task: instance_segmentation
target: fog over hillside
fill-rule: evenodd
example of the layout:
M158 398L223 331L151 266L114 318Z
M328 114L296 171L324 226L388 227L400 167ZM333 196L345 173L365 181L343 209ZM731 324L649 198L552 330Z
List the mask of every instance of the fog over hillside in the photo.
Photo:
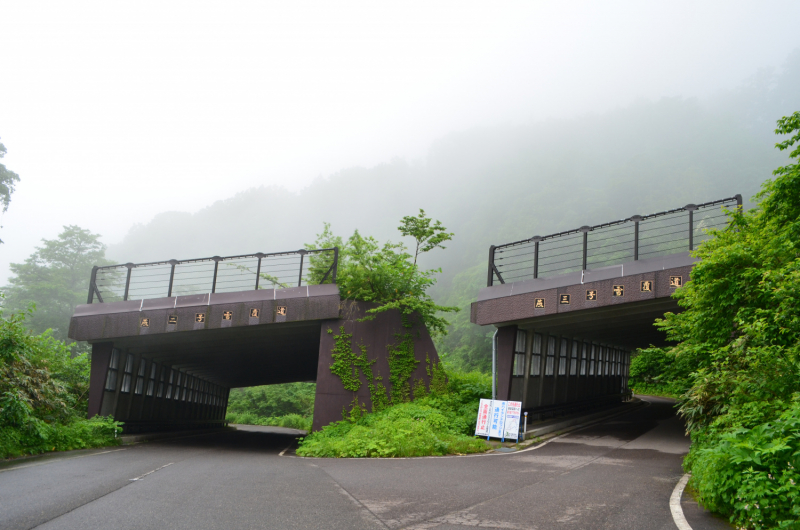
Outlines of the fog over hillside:
M639 101L615 110L568 119L479 128L449 134L434 143L423 160L394 159L370 168L352 167L316 181L297 193L278 186L259 187L236 193L194 213L168 212L157 215L151 222L133 227L120 243L109 246L108 256L121 262L159 260L297 249L312 241L327 221L335 233L348 237L355 229L382 240L400 240L396 227L401 216L413 214L421 207L456 234L448 250L431 253L422 265L444 268L446 278L484 261L488 245L581 226L739 194L749 198L785 157L774 149L774 120L800 106L800 51L795 51L778 72L759 71L739 86L704 99L666 98L656 101Z
M443 269L431 293L439 303L466 307L484 282L488 245L741 194L748 199L787 157L775 150L775 120L800 109L800 38L795 30L800 4L790 0L647 3L630 1L509 2L493 5L450 1L373 4L357 2L193 4L191 8L143 0L135 5L13 4L0 16L0 46L5 50L0 87L0 138L8 152L1 161L21 178L0 221L0 284L8 289L13 266L31 259L42 240L54 240L67 224L88 230L108 245L106 257L124 263L296 250L313 241L327 221L335 234L347 238L356 229L381 241L399 241L399 219L423 209L456 235L446 248L422 255L421 267ZM470 368L486 361L485 331L471 326L464 311L453 317L453 333L440 345L443 353L457 352Z

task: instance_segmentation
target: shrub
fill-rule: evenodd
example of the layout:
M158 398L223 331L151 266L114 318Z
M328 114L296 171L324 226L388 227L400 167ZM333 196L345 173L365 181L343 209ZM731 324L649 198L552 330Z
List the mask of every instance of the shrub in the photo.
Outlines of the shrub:
M761 424L751 429L740 428L696 440L687 461L693 472L693 484L705 506L714 511L730 516L732 521L737 527L758 529L783 528L800 528L800 471L800 395L798 400L774 421Z
M0 458L10 458L53 451L60 451L116 445L120 443L122 439L116 437L116 431L121 432L121 423L113 420L113 418L97 416L91 419L75 419L67 423L47 423L36 418L31 418L23 426L16 426L4 425L0 430Z
M306 437L297 452L302 456L327 457L404 457L475 453L486 451L488 447L484 441L473 436L477 414L479 399L489 394L491 386L490 376L476 372L466 374L450 373L447 383L440 388L433 384L429 394L412 402L401 403L376 412L367 413L356 404L348 417Z
M684 466L693 474L693 485L708 508L728 515L740 528L800 528L796 471L800 447L800 256L800 111L779 120L776 133L794 135L777 145L780 150L791 149L789 165L774 170L775 180L765 182L755 199L759 206L747 212L733 211L726 229L712 231L715 237L702 244L693 255L701 259L691 272L691 280L674 294L685 311L677 314L669 313L657 325L667 333L667 338L678 343L667 352L654 351L637 366L637 378L660 372L652 381L663 383L671 372L688 387L680 400L680 411L695 442ZM658 362L662 353L672 359L668 367Z
M35 336L25 326L25 313L15 313L7 317L0 313L0 459L52 451L114 445L120 441L114 436L121 424L110 418L85 419L86 397L89 375L88 362L85 354L71 358L68 347L61 341L54 339L48 331Z

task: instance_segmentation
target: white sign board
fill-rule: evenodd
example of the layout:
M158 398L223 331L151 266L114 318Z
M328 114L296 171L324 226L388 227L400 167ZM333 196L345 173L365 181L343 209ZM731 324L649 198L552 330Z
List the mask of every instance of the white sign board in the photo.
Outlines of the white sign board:
M488 437L502 438L505 421L507 406L507 401L492 400L489 430Z
M489 425L492 400L486 399L481 399L480 401L476 426L475 436L489 436Z
M518 439L522 403L517 401L507 401L506 417L504 425L503 438Z
M509 401L480 399L478 415L476 425L475 436L484 436L504 439L507 438L517 440L519 435L519 428L521 413L522 403L517 401Z

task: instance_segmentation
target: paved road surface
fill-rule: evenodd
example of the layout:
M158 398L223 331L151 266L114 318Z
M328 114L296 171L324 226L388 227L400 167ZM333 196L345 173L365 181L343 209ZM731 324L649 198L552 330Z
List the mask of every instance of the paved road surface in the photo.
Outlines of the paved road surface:
M390 528L449 530L471 527L513 529L675 529L669 509L670 494L682 475L681 460L689 445L679 421L673 416L671 401L648 397L649 406L559 438L537 448L517 453L418 459L304 459L279 455L294 439L285 429L252 427L247 430L191 437L100 451L66 453L0 467L0 529L6 529L297 529L363 529ZM730 528L688 503L687 517L694 530Z

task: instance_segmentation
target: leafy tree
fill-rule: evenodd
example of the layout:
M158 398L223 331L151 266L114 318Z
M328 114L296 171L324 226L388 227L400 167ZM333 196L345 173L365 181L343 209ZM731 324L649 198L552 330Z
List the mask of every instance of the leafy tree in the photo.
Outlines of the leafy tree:
M703 243L694 254L702 260L692 270L690 282L676 292L680 305L687 309L679 314L668 313L657 325L679 344L665 352L679 368L673 376L684 379L688 388L680 401L680 412L686 419L694 443L686 462L702 500L711 508L726 514L741 528L797 528L800 523L800 510L795 501L800 495L797 471L800 467L800 162L800 116L800 111L779 120L775 133L793 135L775 146L782 151L790 149L792 163L774 170L774 180L767 181L754 199L759 206L747 212L733 210L728 228L714 232L715 238ZM649 358L656 359L655 351L648 352Z
M681 408L692 429L710 425L715 422L756 422L785 408L786 402L798 390L798 344L800 340L800 266L800 165L794 163L774 170L775 180L765 182L756 198L759 207L747 212L731 212L731 222L727 229L714 232L716 237L700 246L695 255L701 259L692 272L692 281L676 293L679 303L688 310L679 314L668 314L658 324L672 339L680 342L671 352L677 356L688 356L693 359L692 387ZM800 141L800 113L779 120L776 134L798 133L776 146L783 151ZM745 414L740 405L762 401ZM800 157L799 147L789 154L794 159ZM735 410L741 415L734 420L729 414Z
M319 234L315 243L305 245L309 249L339 247L339 259L337 283L343 298L378 303L378 307L369 310L367 318L374 318L375 314L392 309L399 309L407 323L413 314L419 316L432 335L444 335L447 331L448 322L440 313L457 312L458 308L437 305L426 291L435 284L434 274L441 273L440 268L421 272L403 244L387 242L381 246L375 238L362 236L358 230L345 242L331 232L330 225L326 223L323 232ZM417 238L417 254L431 250L450 238L442 239L444 228L438 220L431 227L431 220L426 218L421 209L420 214L413 222L404 222L399 229ZM331 257L322 257L312 262L311 273L312 280L319 281L326 270Z
M38 334L52 328L54 338L66 340L70 319L77 304L85 303L92 266L111 264L105 257L105 246L99 240L99 236L77 226L66 226L57 239L47 240L23 263L9 265L14 275L4 289L6 297L1 306L8 311L22 311L32 304L37 307L37 311L29 315L27 325Z
M398 228L403 236L412 236L415 240L414 265L416 265L419 254L438 248L446 249L441 243L451 240L454 234L445 232L446 228L438 220L432 223L432 219L426 217L423 209L420 209L419 213L416 217L412 216L407 216L403 217L401 226Z
M10 203L11 195L15 190L16 183L19 182L19 176L12 171L8 170L4 164L0 163L0 204L2 204L2 212L6 212ZM0 160L4 157L7 151L4 145L0 142Z

